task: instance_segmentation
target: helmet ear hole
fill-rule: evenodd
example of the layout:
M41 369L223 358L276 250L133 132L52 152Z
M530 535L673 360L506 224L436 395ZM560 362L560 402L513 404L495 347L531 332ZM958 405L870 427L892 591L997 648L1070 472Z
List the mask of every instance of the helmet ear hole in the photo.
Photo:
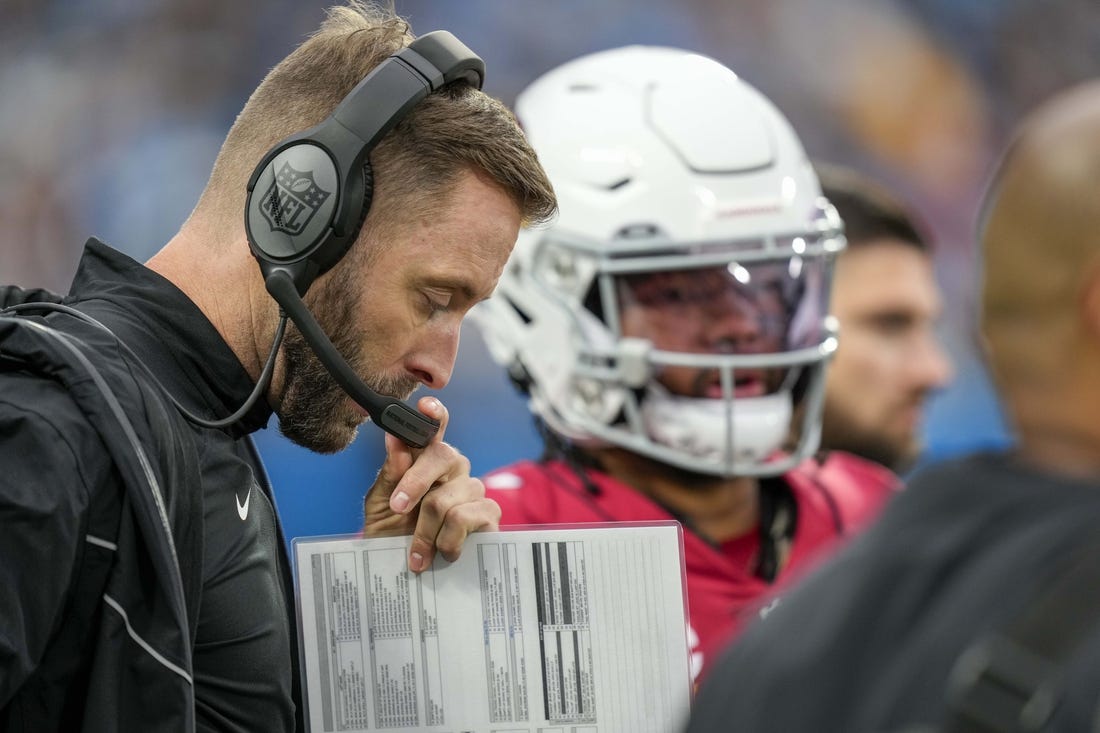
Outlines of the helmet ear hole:
M516 358L507 368L507 374L513 386L523 395L529 395L531 390L532 380L529 372L520 360Z
M583 300L583 307L590 312L602 323L608 323L604 312L603 301L599 291L598 280L593 280Z

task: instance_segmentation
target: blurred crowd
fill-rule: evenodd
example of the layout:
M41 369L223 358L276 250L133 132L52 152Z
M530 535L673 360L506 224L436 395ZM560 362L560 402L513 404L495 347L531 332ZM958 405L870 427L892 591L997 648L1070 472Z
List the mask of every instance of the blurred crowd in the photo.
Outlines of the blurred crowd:
M934 399L927 427L929 452L940 456L1009 439L972 337L976 272L973 242L977 202L995 154L1018 118L1051 93L1100 72L1100 6L1093 0L618 0L394 1L417 33L446 27L484 57L487 67L486 90L508 103L535 76L579 54L628 43L671 45L696 50L724 62L773 100L789 116L813 158L847 164L881 178L911 202L935 238L937 269L948 302L943 337L959 369L954 384ZM187 216L234 115L264 72L320 21L328 2L293 0L0 0L0 281L65 290L86 236L95 235L142 261L164 244ZM523 407L469 329L455 378L443 396L455 417L448 437L470 456L477 472L537 447ZM269 430L261 440L276 482L319 481L316 465ZM338 483L377 466L381 433L368 429L342 462L329 461L322 481ZM289 529L291 535L349 531L358 520L346 504L332 510L347 522L337 526L323 516ZM361 478L348 500L370 484Z

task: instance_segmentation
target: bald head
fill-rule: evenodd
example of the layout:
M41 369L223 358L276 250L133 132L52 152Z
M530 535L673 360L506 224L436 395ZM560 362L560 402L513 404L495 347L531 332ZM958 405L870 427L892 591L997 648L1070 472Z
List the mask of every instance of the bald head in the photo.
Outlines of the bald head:
M1003 160L984 203L981 241L984 263L982 326L993 371L1001 387L1010 391L1044 389L1065 378L1067 367L1100 337L1090 325L1086 302L1097 278L1097 265L1100 261L1100 82L1071 90L1051 100L1026 121Z

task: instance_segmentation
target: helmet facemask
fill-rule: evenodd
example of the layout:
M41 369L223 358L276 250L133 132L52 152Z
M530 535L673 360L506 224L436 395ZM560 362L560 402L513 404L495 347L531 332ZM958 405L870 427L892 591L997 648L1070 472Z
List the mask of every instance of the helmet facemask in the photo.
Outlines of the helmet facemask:
M613 444L687 470L717 475L760 475L783 471L815 448L824 363L836 344L826 313L833 256L844 241L826 227L825 232L813 236L783 237L751 242L673 244L655 237L647 242L586 243L581 240L547 236L537 245L529 283L557 302L560 314L573 313L567 347L573 367L554 394L533 394L535 409L555 430L585 444ZM807 400L802 429L795 431L801 445L788 446L795 403ZM574 280L578 273L591 273L587 290Z

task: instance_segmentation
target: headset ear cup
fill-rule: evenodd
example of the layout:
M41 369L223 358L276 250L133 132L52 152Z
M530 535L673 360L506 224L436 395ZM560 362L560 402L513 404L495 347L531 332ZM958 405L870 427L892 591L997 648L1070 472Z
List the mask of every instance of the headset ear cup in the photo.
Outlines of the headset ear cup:
M373 195L373 173L369 162L363 165L358 176L353 175L343 195L349 214L347 218L348 224L342 236L332 236L318 248L309 259L316 268L315 277L326 272L338 263L351 248L358 237L370 207Z
M343 245L338 252L332 252L332 256L326 257L324 270L330 269L351 249L361 232L363 224L370 209L373 197L373 170L368 160L363 164L358 185L353 189L349 189L351 196L359 196L361 203L352 227L348 230L347 235L342 239Z
M362 194L362 205L357 222L354 228L353 241L357 236L360 231L371 206L373 195L373 169L369 161L365 161L362 170L363 193Z

